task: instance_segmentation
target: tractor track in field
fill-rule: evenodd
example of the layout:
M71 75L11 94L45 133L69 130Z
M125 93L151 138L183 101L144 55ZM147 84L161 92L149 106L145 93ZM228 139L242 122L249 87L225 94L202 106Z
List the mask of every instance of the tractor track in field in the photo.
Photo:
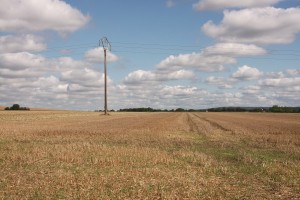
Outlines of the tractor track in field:
M202 131L200 130L203 128L199 127L199 124L195 122L195 119L194 121L192 116L194 116L188 113L187 116L187 122L189 126L189 130L193 132L195 132L199 134L201 134Z
M233 133L233 131L224 127L217 123L206 118L193 113L188 113L187 116L187 120L189 127L190 131L197 132L195 133L202 134L208 134L212 131L217 130L226 132Z
M212 126L218 129L221 129L223 131L232 132L232 130L228 129L213 121L206 119L208 118L197 116L199 115L194 114L194 116L196 116L198 118L207 122Z

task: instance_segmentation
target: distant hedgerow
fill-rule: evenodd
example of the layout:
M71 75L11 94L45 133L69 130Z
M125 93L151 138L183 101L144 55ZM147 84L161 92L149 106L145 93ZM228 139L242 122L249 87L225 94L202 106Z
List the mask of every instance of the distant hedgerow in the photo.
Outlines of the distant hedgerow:
M20 105L18 104L12 104L14 105L10 107L6 107L5 110L25 110L29 111L31 109L27 107L20 107Z

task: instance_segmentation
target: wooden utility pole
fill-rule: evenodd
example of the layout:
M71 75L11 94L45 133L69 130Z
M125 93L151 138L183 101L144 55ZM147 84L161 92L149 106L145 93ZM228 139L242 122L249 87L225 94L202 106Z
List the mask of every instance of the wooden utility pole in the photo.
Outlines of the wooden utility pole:
M105 95L104 100L104 113L106 116L108 111L107 102L107 74L106 59L106 50L104 47L104 97Z
M107 97L107 62L106 64L107 60L106 58L107 52L107 48L110 52L111 48L111 46L107 38L105 37L104 36L101 40L101 42L104 52L104 114L107 115L108 115Z

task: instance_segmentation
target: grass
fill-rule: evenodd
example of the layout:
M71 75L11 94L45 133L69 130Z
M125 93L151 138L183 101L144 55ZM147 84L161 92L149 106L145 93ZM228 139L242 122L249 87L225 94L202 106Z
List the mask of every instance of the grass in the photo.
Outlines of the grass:
M0 117L0 199L7 199L300 199L299 140L300 115L279 115L225 113L221 114L198 113L114 113L108 117L92 112L52 111L8 112L2 111ZM273 124L273 128L264 129L264 122L268 125ZM277 124L278 119L281 123Z

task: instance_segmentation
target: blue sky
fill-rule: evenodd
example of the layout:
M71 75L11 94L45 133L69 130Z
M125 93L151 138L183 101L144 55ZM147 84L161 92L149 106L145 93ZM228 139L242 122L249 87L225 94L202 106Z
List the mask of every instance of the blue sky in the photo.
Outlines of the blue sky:
M113 49L108 56L109 94L109 109L116 109L130 107L177 108L205 108L221 106L271 106L275 104L283 106L300 106L300 63L300 25L298 21L300 17L300 0L243 0L160 0L150 1L132 0L128 1L106 0L70 0L66 1L50 0L31 0L25 1L3 0L0 10L0 105L8 106L18 102L21 106L36 107L62 108L84 110L103 109L103 51L99 45L99 40L105 35L111 43Z

